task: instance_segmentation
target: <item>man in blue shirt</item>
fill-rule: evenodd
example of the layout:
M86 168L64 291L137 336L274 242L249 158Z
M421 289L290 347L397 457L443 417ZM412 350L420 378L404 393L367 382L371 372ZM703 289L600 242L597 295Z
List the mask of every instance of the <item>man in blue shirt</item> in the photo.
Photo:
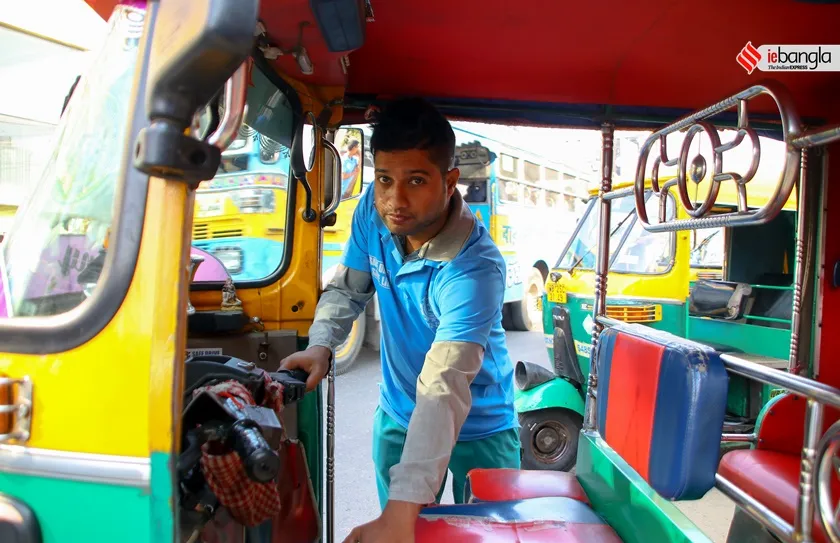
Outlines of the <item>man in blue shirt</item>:
M501 324L505 282L505 262L483 224L477 220L457 190L459 171L454 167L455 137L450 123L427 101L403 98L382 110L370 139L376 174L371 188L362 195L352 221L352 230L339 269L320 299L310 332L308 349L284 359L283 368L302 368L310 372L308 387L312 390L328 371L334 350L348 336L353 324L375 293L378 298L382 330L381 349L383 382L374 423L373 453L382 515L377 519L354 530L345 542L413 541L414 524L422 507L440 500L448 470L452 472L455 502L463 502L466 474L473 468L520 467L518 425L513 403L513 370Z

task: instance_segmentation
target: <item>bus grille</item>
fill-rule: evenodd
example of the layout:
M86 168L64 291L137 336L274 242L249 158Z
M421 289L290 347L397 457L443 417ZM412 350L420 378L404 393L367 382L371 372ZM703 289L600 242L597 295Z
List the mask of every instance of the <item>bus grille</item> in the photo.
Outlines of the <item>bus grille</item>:
M606 316L613 319L630 323L648 323L661 321L661 305L608 305L606 309Z
M697 275L698 280L722 280L722 272L699 272Z
M202 240L235 237L242 237L244 231L240 228L212 228L206 223L195 223L193 227L193 240Z

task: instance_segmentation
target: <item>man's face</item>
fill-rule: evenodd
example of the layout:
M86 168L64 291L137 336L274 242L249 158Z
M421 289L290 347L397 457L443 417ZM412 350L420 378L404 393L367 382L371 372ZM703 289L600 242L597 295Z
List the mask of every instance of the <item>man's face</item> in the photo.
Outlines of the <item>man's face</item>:
M435 227L440 227L445 220L444 214L447 210L447 204L455 189L459 174L457 169L450 170L444 177L438 165L431 161L428 151L422 150L389 151L377 151L374 158L375 172L375 205L378 213L387 227L393 234L409 236L422 236L426 231Z

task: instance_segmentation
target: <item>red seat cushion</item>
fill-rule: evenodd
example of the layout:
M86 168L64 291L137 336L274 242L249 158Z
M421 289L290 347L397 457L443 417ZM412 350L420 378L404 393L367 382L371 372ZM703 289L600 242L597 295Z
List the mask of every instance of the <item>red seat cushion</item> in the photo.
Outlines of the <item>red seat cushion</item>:
M545 497L565 497L588 503L588 499L583 489L574 475L567 472L495 468L491 469L473 469L467 474L468 501L503 501Z
M415 533L415 543L432 543L451 542L466 543L569 543L623 543L617 534L586 504L574 499L562 497L548 497L513 501L475 503L460 505L433 506L423 510L417 522Z
M798 498L800 466L800 456L765 450L735 450L724 455L720 463L718 473L759 501L787 522L794 526ZM812 533L817 543L828 543L815 513ZM832 496L839 496L835 478Z

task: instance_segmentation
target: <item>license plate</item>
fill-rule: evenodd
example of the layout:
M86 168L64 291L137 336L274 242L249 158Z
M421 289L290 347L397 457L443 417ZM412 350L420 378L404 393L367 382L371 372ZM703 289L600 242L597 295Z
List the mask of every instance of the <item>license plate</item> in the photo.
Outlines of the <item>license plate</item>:
M567 304L567 294L565 285L560 284L558 283L550 282L546 284L547 293L547 297L550 302L556 303Z

